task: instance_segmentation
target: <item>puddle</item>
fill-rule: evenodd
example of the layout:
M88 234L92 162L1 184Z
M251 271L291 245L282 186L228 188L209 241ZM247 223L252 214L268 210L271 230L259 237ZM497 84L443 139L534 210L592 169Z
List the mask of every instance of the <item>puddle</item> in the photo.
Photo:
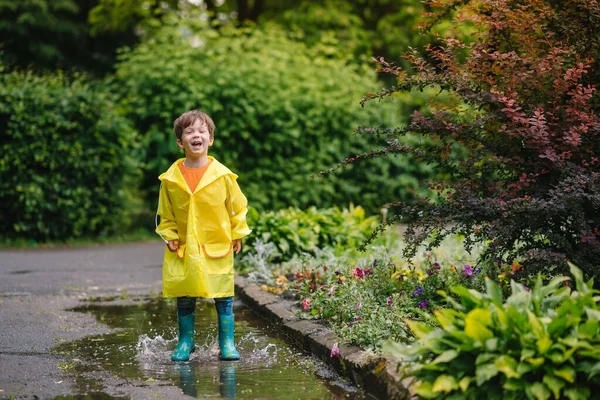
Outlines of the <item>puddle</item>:
M71 372L77 375L84 375L92 371L103 370L123 379L150 382L159 382L179 387L183 393L196 398L255 399L345 399L360 400L368 398L317 360L300 352L287 344L272 327L256 316L239 301L234 304L236 319L236 345L241 357L240 361L228 362L218 361L217 324L217 314L212 300L198 302L196 310L196 350L187 363L174 363L170 361L170 355L176 343L177 332L176 325L175 302L171 300L154 299L144 304L122 306L94 304L77 308L72 311L92 313L99 321L113 328L121 328L117 333L87 337L81 340L61 345L55 349L60 353L68 354L71 360L82 360L74 365ZM91 389L89 380L76 375L76 383L80 382L77 393L83 393Z

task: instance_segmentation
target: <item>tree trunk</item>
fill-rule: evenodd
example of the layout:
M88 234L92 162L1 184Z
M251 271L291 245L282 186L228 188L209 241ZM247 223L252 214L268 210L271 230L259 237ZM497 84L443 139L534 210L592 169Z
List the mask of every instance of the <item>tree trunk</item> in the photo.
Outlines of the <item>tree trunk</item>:
M264 0L255 0L252 8L249 13L249 19L255 22L257 22L258 19L260 15L263 11L264 5Z
M244 24L242 23L248 19L249 19L249 0L238 0L238 20L240 24Z

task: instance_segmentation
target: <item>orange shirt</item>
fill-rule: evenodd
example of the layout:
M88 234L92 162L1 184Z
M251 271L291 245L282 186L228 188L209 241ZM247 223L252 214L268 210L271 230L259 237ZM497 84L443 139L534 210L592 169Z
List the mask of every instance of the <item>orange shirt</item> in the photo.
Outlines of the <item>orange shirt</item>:
M198 168L194 168L186 167L183 162L179 163L178 166L188 186L192 193L194 192L197 186L201 180L209 165L211 164L212 160L209 159L207 163L202 167Z

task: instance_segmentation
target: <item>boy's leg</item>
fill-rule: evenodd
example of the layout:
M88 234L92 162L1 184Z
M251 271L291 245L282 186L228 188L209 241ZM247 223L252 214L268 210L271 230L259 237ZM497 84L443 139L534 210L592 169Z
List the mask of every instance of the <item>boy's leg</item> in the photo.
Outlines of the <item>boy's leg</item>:
M220 353L220 360L239 360L240 356L235 347L234 338L234 326L233 303L233 297L226 297L224 298L215 298L215 305L218 315L218 330Z
M191 352L195 351L194 335L195 315L196 297L177 297L177 312L179 336L177 345L171 356L172 361L188 361Z
M177 310L178 316L185 316L190 314L195 313L196 303L196 297L189 297L177 297Z

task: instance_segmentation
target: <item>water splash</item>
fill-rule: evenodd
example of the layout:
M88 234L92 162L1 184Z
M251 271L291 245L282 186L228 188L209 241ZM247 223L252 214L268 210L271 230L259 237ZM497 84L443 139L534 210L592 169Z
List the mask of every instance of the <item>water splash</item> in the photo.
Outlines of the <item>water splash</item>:
M173 317L173 305L160 300L140 306L118 306L95 305L88 306L77 311L92 312L103 322L118 329L114 333L85 338L80 341L66 344L59 350L68 353L93 365L95 370L106 370L120 377L150 381L159 381L163 384L177 385L188 396L203 398L221 398L294 400L300 398L329 399L338 394L347 399L365 399L362 395L344 384L332 373L320 371L320 362L289 347L279 338L268 335L276 330L254 317L249 311L239 306L236 313L236 344L242 359L234 362L220 361L214 307L200 303L197 310L196 337L196 346L189 362L174 363L169 359L177 341L177 324ZM76 366L71 373L86 374L88 370ZM80 391L85 392L88 388L82 387Z

